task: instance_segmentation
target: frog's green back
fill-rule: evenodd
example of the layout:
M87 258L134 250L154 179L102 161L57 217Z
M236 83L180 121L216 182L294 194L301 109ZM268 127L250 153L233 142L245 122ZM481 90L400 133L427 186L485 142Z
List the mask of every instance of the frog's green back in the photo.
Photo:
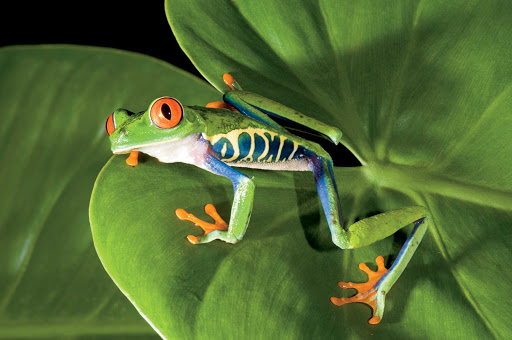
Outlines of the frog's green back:
M204 137L212 143L213 148L220 156L222 160L231 163L269 163L284 162L288 160L294 160L302 155L307 150L319 156L330 159L329 154L318 144L295 135L283 128L271 126L242 114L225 109L212 110L199 107L191 107L204 121L205 128Z
M341 130L336 127L326 124L295 110L277 102L271 100L260 95L245 91L230 91L225 93L224 99L227 103L234 104L237 108L240 106L244 107L248 106L258 110L271 117L279 119L283 121L286 128L290 130L296 130L325 138L338 145L342 135Z

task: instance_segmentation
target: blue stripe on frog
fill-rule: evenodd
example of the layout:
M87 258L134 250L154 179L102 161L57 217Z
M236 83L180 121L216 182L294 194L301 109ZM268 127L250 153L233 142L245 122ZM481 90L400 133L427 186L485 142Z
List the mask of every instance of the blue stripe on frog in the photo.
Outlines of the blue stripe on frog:
M304 148L296 142L290 140L286 137L265 130L255 129L248 130L236 130L229 133L215 136L206 136L212 145L214 150L220 157L220 159L226 162L280 162L299 159L304 157Z

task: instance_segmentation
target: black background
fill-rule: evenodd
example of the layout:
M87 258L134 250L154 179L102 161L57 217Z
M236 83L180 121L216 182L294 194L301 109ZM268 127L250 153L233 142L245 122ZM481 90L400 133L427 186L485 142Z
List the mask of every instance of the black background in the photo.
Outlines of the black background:
M166 19L163 1L150 0L134 2L102 1L75 1L61 2L43 1L11 2L7 9L5 5L0 8L0 46L13 45L40 44L72 44L108 47L137 52L155 57L170 63L197 76L202 77L179 46ZM360 164L354 156L340 144L336 146L322 139L307 137L321 144L332 156L336 166L356 166Z
M20 1L12 2L9 8L0 7L1 24L0 45L35 44L72 44L109 47L137 52L159 58L198 76L201 76L182 51L176 41L166 18L163 1L152 0L133 2L111 1L70 1L66 2L38 1Z

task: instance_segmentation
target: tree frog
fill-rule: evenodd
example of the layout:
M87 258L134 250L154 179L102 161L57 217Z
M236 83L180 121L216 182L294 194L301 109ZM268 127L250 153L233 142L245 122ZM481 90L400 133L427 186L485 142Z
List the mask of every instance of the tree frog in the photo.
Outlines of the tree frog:
M373 311L369 324L378 324L383 317L385 296L404 270L420 242L427 228L428 211L422 206L411 206L375 215L359 221L345 229L343 225L340 201L334 176L332 160L328 153L318 144L294 135L270 117L275 117L298 124L323 136L337 145L343 133L337 128L323 123L276 102L256 94L244 91L231 75L224 74L224 82L231 88L223 95L223 101L210 103L204 107L183 105L173 97L161 97L151 103L147 111L136 113L123 109L118 109L107 118L106 127L114 154L130 154L126 162L133 167L137 165L138 152L143 152L165 163L180 162L191 164L215 174L227 177L233 183L234 195L229 225L222 219L211 204L205 206L206 213L212 217L215 223L208 223L181 209L176 210L177 218L194 222L205 231L201 237L189 235L188 240L194 244L207 243L217 239L230 243L235 243L242 239L246 231L252 210L255 185L251 178L238 171L233 167L247 167L272 170L312 171L315 179L317 190L331 233L333 243L344 250L369 245L390 235L410 224L415 225L392 266L386 270L382 256L376 257L377 271L372 271L363 263L358 266L370 277L366 283L353 283L339 282L340 288L354 288L359 291L355 296L348 298L331 297L331 302L339 306L347 303L360 302L368 304Z

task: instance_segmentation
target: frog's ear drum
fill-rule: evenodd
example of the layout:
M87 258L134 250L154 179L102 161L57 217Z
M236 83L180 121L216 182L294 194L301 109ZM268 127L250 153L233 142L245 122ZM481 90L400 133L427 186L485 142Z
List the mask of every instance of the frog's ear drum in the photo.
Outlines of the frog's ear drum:
M105 124L105 128L107 133L109 136L114 132L115 128L114 113L112 113L108 118Z
M150 109L150 117L152 121L157 127L165 129L172 128L176 126L181 120L183 115L183 109L180 103L176 99L168 97L164 97L155 101L152 105Z

